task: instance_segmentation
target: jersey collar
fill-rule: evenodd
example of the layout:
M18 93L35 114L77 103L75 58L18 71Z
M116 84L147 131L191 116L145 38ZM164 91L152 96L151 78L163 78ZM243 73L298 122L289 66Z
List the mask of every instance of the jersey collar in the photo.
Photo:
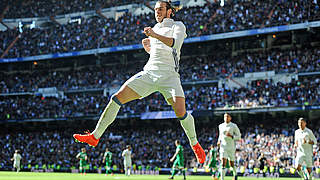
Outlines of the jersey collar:
M162 22L157 24L160 26L158 27L172 27L174 20L170 18L164 18Z

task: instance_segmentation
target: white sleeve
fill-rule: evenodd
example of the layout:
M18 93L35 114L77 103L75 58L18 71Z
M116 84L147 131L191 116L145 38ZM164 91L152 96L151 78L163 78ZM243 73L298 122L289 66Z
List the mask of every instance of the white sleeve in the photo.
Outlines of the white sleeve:
M312 131L310 129L309 132L310 140L314 142L314 144L317 144L317 140Z
M233 139L236 140L240 140L241 138L241 134L239 129L237 125L235 124L234 128L234 132L235 132L233 136Z
M220 124L218 128L219 129L219 133L218 142L221 142L222 137L221 136L221 132L222 130Z
M174 40L173 45L172 47L176 49L181 49L184 39L187 37L186 30L186 28L184 24L179 22L180 23L176 23L173 30L173 38Z
M126 152L125 149L122 153L123 158L124 157Z
M295 131L294 140L294 142L298 141L297 132L298 131Z

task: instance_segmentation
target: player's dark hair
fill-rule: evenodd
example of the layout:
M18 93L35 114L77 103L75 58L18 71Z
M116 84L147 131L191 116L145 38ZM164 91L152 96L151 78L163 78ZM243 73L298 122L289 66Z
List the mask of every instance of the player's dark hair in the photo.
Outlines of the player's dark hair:
M180 141L178 140L174 141L178 144L180 144Z
M306 122L306 120L302 117L301 117L297 120L299 121L300 120Z
M166 1L164 0L158 0L158 2L165 3L166 4L166 8L167 10L171 9L172 11L171 15L170 13L170 18L172 18L176 15L174 14L180 9L175 7L174 7L171 2L171 0Z

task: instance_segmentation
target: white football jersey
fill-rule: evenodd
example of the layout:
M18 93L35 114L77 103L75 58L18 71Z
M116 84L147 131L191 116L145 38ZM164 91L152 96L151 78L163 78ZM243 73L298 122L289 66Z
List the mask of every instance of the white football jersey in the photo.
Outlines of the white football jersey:
M308 128L306 127L304 130L298 129L295 131L295 142L298 142L297 153L297 155L312 155L313 151L313 145L309 144L309 141L313 141L315 145L316 143L317 145L317 140L314 135L312 131ZM305 142L306 140L306 144Z
M122 153L123 158L124 156L124 161L127 162L131 162L131 153L132 155L131 151L130 151L127 149L125 149Z
M233 149L235 149L235 142L236 140L240 140L241 136L241 135L240 131L238 127L235 123L229 122L231 123L225 123L225 122L219 125L219 134L218 143L220 140L220 148ZM228 132L234 137L232 138L226 135Z
M187 37L185 25L180 21L175 21L169 18L165 18L161 23L158 23L152 28L154 32L160 35L167 37L174 38L174 42L172 47L167 46L159 40L155 38L149 37L150 41L150 53L149 51L150 56L148 61L144 68L144 70L150 71L155 70L173 71L178 72L179 68L180 55L180 51L184 40Z
M13 156L14 163L20 163L20 161L22 158L20 154L16 153L14 153L14 158Z

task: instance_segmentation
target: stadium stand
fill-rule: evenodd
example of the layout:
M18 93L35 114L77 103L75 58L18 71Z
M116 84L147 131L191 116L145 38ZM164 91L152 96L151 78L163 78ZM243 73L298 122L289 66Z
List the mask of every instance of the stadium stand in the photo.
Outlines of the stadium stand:
M91 10L95 10L117 6L124 5L131 3L143 3L145 0L124 1L126 0L110 0L106 1L100 0L91 1L87 0L74 0L70 1L66 0L61 1L57 1L51 0L47 1L31 0L22 2L18 0L8 1L9 9L7 14L6 12L5 18L11 19L16 18L42 17L49 16L61 15L66 14L78 12L82 12Z
M151 18L153 14L147 14L136 16L130 13L123 14L123 16L116 20L112 18L104 18L97 16L91 17L86 19L82 18L81 23L74 22L59 26L53 26L47 29L41 29L37 28L31 29L25 29L17 43L10 50L6 57L21 57L44 54L76 51L99 48L140 43L141 39L143 38L142 29L147 26L152 26L156 22ZM293 2L289 1L279 2L282 6L289 7L289 11L282 11L286 8L273 9L269 6L275 3L252 1L243 1L230 2L225 5L223 9L217 4L207 4L203 7L190 7L183 10L177 14L177 19L182 20L186 25L189 37L250 29L260 28L265 22L267 26L271 26L291 24L319 20L320 12L318 6L312 3L305 1ZM9 29L1 35L3 39L2 46L4 46L12 39L12 34L18 34L18 29ZM268 13L272 16L267 21L264 18ZM316 7L310 12L306 10L310 8L309 6ZM211 19L210 15L216 17ZM187 16L184 14L194 14Z
M120 126L113 126L112 130L107 131L102 140L103 143L95 148L87 148L91 171L96 172L95 166L99 168L103 166L102 161L103 152L106 147L110 148L114 154L113 163L118 165L118 168L122 166L121 152L127 143L133 145L133 161L136 165L145 168L149 165L153 169L156 167L171 168L169 160L174 152L173 141L180 138L182 143L185 147L187 160L186 161L187 167L201 167L201 164L195 164L191 149L186 147L189 145L187 140L183 135L182 129L173 120L168 120L169 126L155 126L146 130L141 127L129 125L124 128ZM27 170L29 163L34 169L37 164L40 170L44 165L52 167L57 170L58 166L65 171L78 166L78 162L75 157L83 145L74 142L70 135L74 131L75 125L69 129L49 131L38 131L1 134L0 143L2 147L6 147L1 155L2 160L0 164L1 168L10 168L10 164L9 160L15 149L21 149L23 157L22 165ZM270 120L265 120L256 125L245 130L246 121L240 125L243 136L242 140L237 143L237 150L236 160L240 167L244 166L247 171L252 171L259 166L257 158L263 152L268 160L268 167L274 166L277 171L281 168L289 169L294 161L295 153L293 150L293 137L296 124L291 124L287 126L283 124L277 128L272 127L266 123ZM216 142L217 138L217 128L208 131L208 127L200 125L198 132L199 138L205 148L209 148L210 144ZM320 134L318 122L313 122L313 128L318 130L313 132L318 139ZM314 158L315 164L319 163L320 157L320 150L315 150ZM281 119L277 121L289 121Z
M293 137L296 126L296 115L307 117L316 137L320 140L319 112L320 96L320 29L307 27L301 30L292 30L281 33L270 32L253 36L184 44L180 66L180 74L186 97L186 108L195 114L198 136L201 143L206 148L217 140L217 125L222 122L221 113L230 112L242 131L242 139L237 144L236 160L239 172L244 168L246 172L253 173L259 164L258 158L262 153L268 158L268 167L274 167L278 173L282 167L288 172L294 163ZM15 149L21 149L23 158L22 163L24 172L34 169L51 169L70 172L78 166L75 156L84 145L75 143L70 134L92 127L114 91L130 77L142 69L147 59L146 53L139 49L138 50L96 54L63 58L46 59L39 61L4 63L0 66L0 144L3 149L0 155L0 170L10 170L12 166L10 160ZM126 45L139 44L144 36L141 29L155 24L152 13L137 15L127 12L117 19L101 16L98 11L104 8L127 5L129 1L96 1L80 0L44 1L32 0L26 1L12 0L5 6L0 6L0 11L6 19L37 17L64 15L71 13L95 10L95 16L83 16L76 22L57 23L51 26L32 29L28 27L7 29L0 32L0 54L7 58L19 58L31 56L79 51ZM196 162L182 130L174 120L140 120L143 113L173 110L158 92L147 98L125 104L120 110L118 119L106 132L97 148L87 147L91 173L104 166L101 162L105 147L110 147L114 155L113 164L122 169L121 151L127 143L132 145L134 154L133 162L140 168L171 168L169 159L174 153L174 139L180 139L186 150L186 164L188 168L204 168ZM222 8L218 2L208 1L202 6L184 7L175 17L185 23L189 37L200 37L225 33L302 23L314 22L320 20L320 9L317 1L303 0L298 1L276 0L261 1L255 0L227 1ZM314 151L314 170L320 167L320 151L319 146ZM18 36L18 40L5 55L5 50ZM129 3L147 3L143 0L136 0ZM4 24L0 16L0 26ZM8 3L0 0L0 4Z

